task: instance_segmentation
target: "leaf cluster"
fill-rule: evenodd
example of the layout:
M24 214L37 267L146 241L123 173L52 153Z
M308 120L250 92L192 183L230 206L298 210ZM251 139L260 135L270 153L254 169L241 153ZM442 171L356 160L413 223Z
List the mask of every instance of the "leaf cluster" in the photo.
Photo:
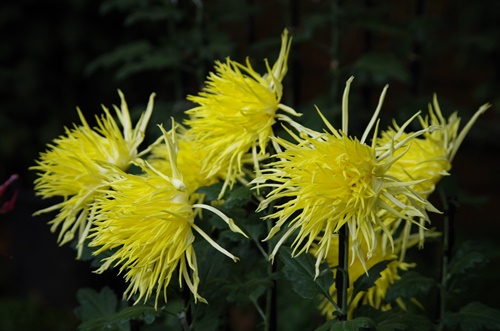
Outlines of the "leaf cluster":
M113 291L109 287L105 287L99 292L89 288L80 289L77 294L77 299L80 305L75 309L75 313L82 322L79 327L80 331L103 330L130 331L130 320L142 321L147 324L151 324L155 319L158 314L154 307L145 305L127 306L125 301L119 301Z

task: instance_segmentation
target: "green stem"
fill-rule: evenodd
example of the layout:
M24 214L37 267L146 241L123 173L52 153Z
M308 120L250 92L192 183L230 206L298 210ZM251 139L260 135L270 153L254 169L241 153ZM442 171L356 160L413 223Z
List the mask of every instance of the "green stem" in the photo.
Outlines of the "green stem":
M339 307L338 316L338 321L343 321L347 320L347 290L349 286L348 273L348 262L349 240L349 231L346 223L339 229L339 269L337 269L336 276L337 303Z
M264 331L277 331L277 326L276 293L277 284L276 280L272 280L272 285L268 289L266 293L266 311L265 315L266 317L265 322L265 326ZM276 265L273 263L267 263L267 272L268 276L277 271L276 270ZM271 221L267 219L267 228L268 234L272 227ZM268 256L270 256L272 252L272 247L268 242Z
M442 258L440 288L438 300L438 320L439 322L437 330L442 331L444 328L444 324L443 317L446 311L446 305L448 290L448 278L447 273L449 264L451 259L454 240L454 218L456 210L456 198L453 196L446 197L443 190L441 188L439 191L443 203L444 213L444 218L442 242Z
M185 311L181 311L178 315L178 319L180 322L182 326L183 331L189 331L190 329L189 325L188 324L186 316L186 312Z
M180 296L183 307L179 313L178 312L177 317L179 321L182 326L183 331L187 331L191 330L190 323L191 325L192 319L191 302L190 295L190 291L186 290L186 287L182 287L180 291L181 291Z

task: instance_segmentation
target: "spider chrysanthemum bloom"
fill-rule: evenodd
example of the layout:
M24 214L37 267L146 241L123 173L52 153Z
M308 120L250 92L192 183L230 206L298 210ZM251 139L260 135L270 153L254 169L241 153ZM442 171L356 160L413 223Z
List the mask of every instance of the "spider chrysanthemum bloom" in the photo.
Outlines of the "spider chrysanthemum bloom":
M242 175L242 165L245 155L252 152L254 166L258 172L258 155L264 155L270 138L273 134L272 126L277 120L292 121L289 117L283 114L277 114L278 108L292 115L299 116L294 110L280 103L282 95L282 81L287 71L287 61L291 43L286 29L282 36L281 50L277 61L271 68L266 59L267 74L261 75L253 69L248 59L245 65L233 61L228 58L225 63L216 61L215 72L210 72L204 90L195 96L188 96L189 100L200 105L185 112L191 117L186 122L200 150L206 150L206 156L203 160L203 171L208 177L223 172L226 178L223 190L229 185L233 184L237 177Z
M182 169L183 181L187 188L191 193L190 197L196 201L200 201L198 195L194 193L197 189L206 186L219 182L223 178L223 174L215 175L208 177L202 172L202 161L206 154L206 150L200 150L195 148L196 143L185 128L178 124L177 132L178 139L177 164L178 168ZM154 146L148 159L149 163L156 169L161 172L166 174L171 173L172 169L169 158L168 147L164 144L159 144Z
M427 128L432 125L437 125L442 128L433 132L426 132L419 137L412 140L406 153L396 162L393 165L389 171L390 174L404 180L422 180L422 182L415 184L412 188L424 197L428 197L434 190L436 185L443 176L447 175L452 165L452 161L456 154L462 142L479 116L485 112L490 106L489 104L482 105L460 132L460 119L455 112L447 119L443 116L438 103L436 95L433 96L433 106L429 104L429 109L428 114L425 118L419 117L420 122L423 128ZM398 141L402 140L411 133L404 133L398 125L394 122L393 127L383 132L377 143L380 147L386 145L392 141Z
M173 129L169 135L163 131L171 167L169 174L164 174L145 162L138 160L137 164L145 171L143 175L121 173L112 180L104 197L97 200L98 211L89 246L99 248L93 253L96 255L112 249L111 256L105 258L102 265L97 272L102 272L111 267L119 267L129 285L124 295L127 299L138 293L137 302L142 301L146 302L155 292L155 306L157 306L159 297L163 290L165 302L167 298L167 289L175 270L178 270L180 287L185 283L194 296L195 301L207 302L198 294L199 277L196 256L193 246L195 232L200 235L219 251L236 261L237 258L220 246L196 225L194 209L203 208L214 212L224 220L234 232L242 233L232 220L214 208L203 204L192 204L189 191L183 181L182 174L176 164L177 145L175 141L175 133Z
M137 149L144 139L144 133L153 109L154 93L150 98L146 110L141 116L135 127L132 127L128 106L122 93L118 90L121 100L121 108L114 106L117 116L123 129L122 132L109 110L103 106L104 114L100 117L96 116L97 124L95 128L91 128L78 108L78 113L82 124L71 129L65 128L65 135L59 137L48 145L49 149L40 155L36 166L29 168L38 172L38 177L35 181L36 194L44 198L63 197L63 201L45 209L36 212L35 215L60 210L57 215L50 223L52 233L60 227L58 239L60 246L72 240L77 232L78 244L78 258L82 253L83 244L91 226L95 211L94 203L96 198L102 194L101 190L107 186L107 181L115 169L126 170L134 159L140 156Z
M435 186L442 177L447 174L451 167L451 163L446 156L446 151L445 146L432 139L432 134L425 134L420 137L413 139L409 147L404 156L394 163L388 173L402 180L423 180L412 186L412 189L427 198L434 190ZM378 144L382 146L393 141L399 127L395 126L396 129L389 129L383 132L381 136L378 140ZM399 136L400 139L405 139L409 134L404 133Z
M460 132L460 119L455 112L447 119L443 116L438 103L436 95L433 96L433 106L429 104L428 115L424 118L418 116L423 129L436 125L442 129L431 132L425 132L420 136L410 141L405 152L389 169L388 175L396 177L404 181L416 181L410 188L426 199L432 194L441 178L447 175L452 166L452 161L465 137L479 116L490 107L489 103L481 106ZM394 123L392 128L385 130L377 141L377 145L385 148L395 142L401 141L413 133L405 133L405 126L401 127ZM386 223L395 231L400 228L402 220L394 215L386 213L380 216L386 219ZM407 223L402 227L402 237L409 237L411 230L411 224ZM423 246L423 227L418 228L422 239L419 246ZM404 259L405 249L404 244L400 255ZM401 196L397 198L404 201L405 197ZM395 151L396 156L401 152ZM424 220L420 219L422 225Z
M365 141L378 116L386 89L382 93L379 104L361 140L347 136L348 113L347 106L348 92L352 77L347 83L343 101L343 123L341 131L334 128L323 118L330 132L319 133L306 129L298 136L290 132L296 143L290 142L280 138L274 138L284 149L275 156L277 161L273 162L263 175L253 180L256 185L273 189L260 204L259 211L276 202L277 211L265 217L265 219L278 219L266 239L270 239L287 223L288 227L276 245L270 257L272 259L281 245L297 231L297 235L292 245L295 255L308 250L313 243L317 244L316 275L320 263L325 257L331 246L331 234L338 232L343 225L347 226L353 239L351 247L354 256L358 257L362 263L374 253L377 242L375 232L382 229L392 241L391 234L379 217L379 211L384 210L411 222L413 216L427 218L424 208L433 209L427 201L408 188L415 183L402 181L387 174L391 166L399 158L393 153L424 131L436 129L431 127L409 136L405 140L391 146L385 150L376 148L376 139L368 146ZM365 242L368 252L362 252L358 237ZM403 204L397 197L404 196L408 202ZM397 209L392 207L389 202L397 205ZM280 204L282 198L287 200Z

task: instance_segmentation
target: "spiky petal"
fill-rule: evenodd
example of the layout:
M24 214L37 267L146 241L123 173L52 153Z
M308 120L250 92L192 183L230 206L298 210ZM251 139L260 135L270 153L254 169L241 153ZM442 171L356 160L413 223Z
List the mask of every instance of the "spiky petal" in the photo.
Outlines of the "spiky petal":
M52 233L59 228L58 243L62 245L72 240L77 234L78 244L78 257L81 256L83 244L87 236L95 214L94 200L103 193L100 191L106 188L109 177L117 170L126 170L139 155L138 148L145 135L145 130L153 109L154 93L151 96L146 110L141 116L135 127L132 127L128 106L122 93L118 90L121 100L121 108L114 106L115 111L123 130L122 132L115 120L107 108L103 106L104 113L100 117L96 116L97 126L91 128L78 108L81 125L74 125L72 129L65 128L65 134L54 140L47 151L41 154L36 166L29 168L38 172L38 177L35 181L35 193L43 198L62 197L63 201L45 209L37 211L35 215L54 211L58 211L57 215L50 223Z
M208 178L223 172L225 176L224 191L228 185L232 185L238 176L243 174L242 167L246 153L252 153L254 166L258 170L258 155L264 155L270 138L273 134L272 126L278 119L290 120L285 114L276 114L279 109L296 116L300 115L290 108L280 103L282 95L282 81L287 71L287 62L291 41L288 37L288 31L284 30L282 37L281 50L277 61L271 68L266 60L267 74L261 75L253 69L247 58L246 65L227 59L225 63L217 61L215 65L215 72L210 73L203 91L195 96L187 96L189 100L199 105L185 112L190 116L185 123L190 127L189 131L197 145L197 149L205 151L202 170Z

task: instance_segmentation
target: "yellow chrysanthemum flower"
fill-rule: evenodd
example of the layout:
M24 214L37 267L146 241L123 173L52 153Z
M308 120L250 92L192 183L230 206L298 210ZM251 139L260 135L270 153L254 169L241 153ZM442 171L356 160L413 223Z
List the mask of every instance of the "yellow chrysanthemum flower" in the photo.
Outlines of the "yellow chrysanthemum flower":
M175 129L169 134L163 131L170 162L170 175L164 174L140 159L135 162L145 171L144 175L135 175L122 172L111 181L109 189L105 193L105 197L97 199L98 213L89 246L98 248L94 253L95 255L108 250L113 250L112 255L104 259L102 265L97 272L102 272L112 266L120 266L120 272L125 272L125 278L129 285L124 295L128 299L138 292L137 302L142 300L146 302L156 290L156 306L162 290L166 301L166 289L174 272L178 267L180 287L185 282L197 301L207 302L198 294L199 279L196 255L192 245L195 239L193 230L199 234L215 248L235 261L238 259L216 243L194 223L194 209L201 208L214 212L224 220L234 232L243 233L232 220L213 207L201 204L192 204L189 191L183 181L183 176L176 163L177 144L175 140Z
M225 63L216 61L215 72L210 73L204 90L196 96L188 96L188 100L195 102L198 106L185 112L191 117L185 123L190 126L190 132L193 136L199 150L203 150L206 156L203 160L203 172L210 177L222 172L226 174L225 184L222 191L229 185L233 184L237 177L243 174L242 165L245 155L251 151L255 168L258 172L258 155L264 155L270 138L273 134L272 126L277 120L292 121L289 117L283 114L277 114L277 110L280 109L292 115L299 116L294 110L280 103L282 95L282 81L287 71L287 61L291 43L286 29L282 36L281 50L277 61L271 69L266 59L267 74L262 76L253 69L248 59L245 66L228 58Z
M194 193L197 189L206 186L219 182L223 178L222 174L212 176L208 177L202 173L202 161L207 153L203 150L195 149L195 142L184 127L178 124L178 140L177 163L178 168L182 170L183 180L190 194L191 198L195 201L199 201L199 196ZM172 170L169 158L168 147L164 144L158 144L152 148L150 156L148 160L152 167L165 174L171 173Z
M489 104L482 105L459 133L460 119L455 112L447 119L443 116L438 103L436 95L433 96L433 106L429 104L428 116L419 118L422 128L426 129L432 126L441 126L440 130L429 132L425 132L420 136L410 141L403 155L392 165L387 174L403 181L416 181L410 188L426 199L434 192L437 184L444 176L448 175L452 165L452 161L465 137L479 116L485 112L490 106ZM403 140L413 133L404 133L405 126L400 127L394 122L393 127L383 132L377 141L377 145L386 148L392 144ZM401 227L402 220L394 215L385 213L381 217L386 219L386 223L395 231ZM410 224L406 223L403 227L402 237L409 237L411 230ZM402 248L401 257L404 258L406 248ZM395 155L403 154L403 151L396 151ZM404 201L405 197L401 196L397 198ZM421 237L423 240L422 229L420 226ZM422 218L419 223L424 224ZM423 245L422 239L419 246Z
M118 90L121 100L121 108L114 106L117 116L123 128L122 132L108 109L103 106L104 114L100 117L96 116L97 127L91 128L78 108L77 110L82 124L71 129L65 128L65 135L55 139L53 144L49 144L49 150L41 154L36 166L29 168L37 171L39 176L35 181L36 194L44 198L57 197L63 197L64 201L42 210L36 212L35 215L60 210L56 217L48 224L52 224L51 231L54 232L60 227L58 242L62 245L72 240L77 232L78 244L78 257L81 256L84 241L88 234L95 211L95 198L103 194L99 191L106 187L108 177L117 169L123 170L127 169L133 160L142 155L137 149L143 140L145 130L152 112L153 107L154 93L150 98L146 109L133 129L128 108L122 93Z
M399 237L396 241L394 250L390 247L386 237L381 235L381 233L376 233L378 244L369 259L366 257L366 265L364 265L360 259L355 258L349 266L349 286L347 292L347 297L351 299L347 317L351 319L355 309L361 304L369 305L377 309L384 311L392 308L390 304L384 302L387 291L394 282L401 278L398 273L398 270L405 270L416 265L401 261L398 257L398 248L402 246L398 245ZM356 297L351 298L354 290L354 282L361 276L366 273L365 266L368 270L377 263L389 260L394 260L387 265L386 269L380 273L380 278L376 280L375 285L366 291L357 293ZM331 241L332 245L328 251L325 259L330 266L337 266L339 261L338 246L338 235L332 235ZM332 318L335 307L326 299L321 302L322 313L328 318ZM331 295L335 300L337 292L336 287L334 283L329 290ZM361 241L361 251L369 251L365 241ZM418 242L418 238L413 238L408 246L413 246ZM403 302L397 299L397 303L404 308ZM315 254L315 247L312 247L312 253Z
M432 125L441 127L441 130L430 132L426 132L419 137L412 140L407 151L389 170L389 174L406 181L415 180L423 180L411 187L422 196L427 198L434 190L436 185L444 175L448 175L448 172L451 168L451 163L465 137L479 116L485 112L490 106L488 103L480 107L463 129L459 133L460 119L455 111L448 119L445 119L441 112L436 95L434 95L433 102L434 109L429 103L429 114L425 118L419 117L420 122L423 128L427 128ZM382 146L392 143L391 141L399 141L405 139L409 134L403 132L395 122L394 127L382 132L381 137L377 141L377 145Z
M427 139L431 136L429 134L424 138L416 138L411 141L410 147L402 158L395 162L389 171L390 174L402 180L410 181L413 180L422 180L411 187L426 199L434 190L437 183L443 176L448 174L448 170L452 167L446 156L446 151L443 145L437 143L432 139ZM377 140L379 144L384 145L393 141L396 132L390 129L382 133L381 138ZM405 139L409 134L403 133L399 138Z
M374 253L377 246L376 231L382 229L392 241L391 234L379 217L379 211L384 210L411 222L413 216L428 218L422 205L431 210L436 210L427 202L408 188L415 183L402 181L387 174L391 166L401 156L395 156L394 152L398 150L412 139L426 131L434 130L436 127L430 127L407 137L406 139L383 150L376 148L376 138L370 146L364 143L378 116L386 90L384 89L378 106L361 140L347 136L348 112L348 93L352 77L347 83L343 99L343 123L341 131L337 130L321 115L330 132L320 133L304 128L300 137L290 132L296 143L289 142L280 138L274 138L285 150L275 155L277 159L261 177L254 180L257 186L267 186L273 189L261 203L258 210L262 210L271 204L285 198L286 202L276 206L278 211L265 217L265 219L278 219L265 240L277 234L285 223L288 223L288 228L276 245L270 257L272 259L281 245L298 230L297 236L292 245L295 255L308 250L317 240L317 248L316 275L320 264L331 247L331 234L337 233L345 223L354 239L351 245L353 256L358 257L362 263ZM364 241L368 251L363 253L358 237ZM406 196L408 203L404 204L395 197ZM397 208L392 207L390 203L395 204Z

